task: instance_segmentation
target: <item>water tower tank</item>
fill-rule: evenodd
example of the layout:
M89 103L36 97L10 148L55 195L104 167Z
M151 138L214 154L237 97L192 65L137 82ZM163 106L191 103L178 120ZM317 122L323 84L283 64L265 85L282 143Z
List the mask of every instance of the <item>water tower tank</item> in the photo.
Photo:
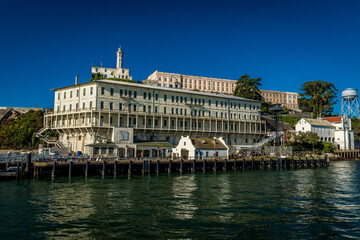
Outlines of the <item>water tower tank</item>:
M357 98L358 94L357 93L357 89L349 88L348 88L342 91L342 97L343 99L352 100L356 98Z

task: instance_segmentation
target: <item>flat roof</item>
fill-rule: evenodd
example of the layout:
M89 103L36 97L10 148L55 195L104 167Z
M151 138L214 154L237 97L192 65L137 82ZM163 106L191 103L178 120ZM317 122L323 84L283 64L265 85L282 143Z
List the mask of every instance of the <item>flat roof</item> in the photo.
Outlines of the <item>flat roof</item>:
M173 88L154 86L138 83L132 83L116 80L103 79L99 80L95 80L91 82L83 83L76 85L72 85L64 87L52 89L54 91L61 89L63 89L76 86L81 86L86 85L90 83L103 83L119 85L136 87L143 88L165 91L183 93L206 96L211 97L217 97L231 99L238 100L242 100L257 103L261 103L260 101L229 95L214 93L210 93L187 90L183 89Z

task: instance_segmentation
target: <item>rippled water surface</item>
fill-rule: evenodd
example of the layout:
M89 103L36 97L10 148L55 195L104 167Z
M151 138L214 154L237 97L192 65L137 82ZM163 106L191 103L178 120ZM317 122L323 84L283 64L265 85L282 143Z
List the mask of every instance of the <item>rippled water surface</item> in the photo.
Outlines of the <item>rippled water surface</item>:
M341 238L360 239L360 161L350 161L348 162L332 162L328 168L290 170L249 171L185 174L165 174L146 176L121 176L113 177L67 178L9 181L0 183L0 239L147 239L151 238L180 239L222 239L226 238L251 239L318 239Z

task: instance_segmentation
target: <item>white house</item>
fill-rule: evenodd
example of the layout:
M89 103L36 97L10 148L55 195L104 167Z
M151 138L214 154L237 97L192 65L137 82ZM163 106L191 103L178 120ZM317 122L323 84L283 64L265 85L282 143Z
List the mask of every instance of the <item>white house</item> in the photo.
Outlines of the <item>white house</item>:
M185 137L182 136L180 140L178 145L173 149L173 157L180 157L184 159L196 159L211 158L215 157L220 158L227 158L229 154L229 148L226 144L222 137L216 138L217 137L211 138L190 138L189 136Z
M301 118L295 126L296 133L303 132L313 132L317 133L321 141L326 142L331 142L340 149L354 149L354 134L351 130L351 120L343 117L333 117L329 118L319 119Z
M347 117L339 116L341 117L333 117L325 118L323 119L329 122L334 126L336 127L335 132L334 139L335 137L335 145L340 149L348 150L355 149L354 138L354 133L351 129L351 121L352 120Z

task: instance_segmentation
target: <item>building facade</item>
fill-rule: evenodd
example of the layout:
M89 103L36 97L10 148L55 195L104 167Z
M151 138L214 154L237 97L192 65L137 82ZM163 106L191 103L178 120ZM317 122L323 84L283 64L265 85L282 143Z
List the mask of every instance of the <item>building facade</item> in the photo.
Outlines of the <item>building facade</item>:
M172 88L168 88L104 79L55 89L54 112L45 113L44 122L45 128L58 131L61 144L75 152L80 151L94 156L103 148L109 156L138 156L137 142L167 142L173 145L180 141L181 136L202 137L223 137L226 144L238 147L250 147L265 136L265 122L260 119L260 102L227 95L215 94Z
M289 109L293 109L295 110L299 108L298 103L299 95L298 93L290 92L275 91L269 90L260 90L263 98L265 102L275 104L280 102L281 106Z
M178 157L184 159L197 159L220 158L228 158L229 154L229 148L222 137L218 138L214 137L215 138L191 138L188 136L181 138L177 146L173 149L174 157Z
M117 52L117 61L116 68L106 68L101 65L100 67L92 67L91 70L92 78L98 77L103 78L115 78L132 80L132 76L130 76L129 71L129 69L127 69L123 68L123 56L124 52L123 52L121 47L120 46Z
M145 84L164 87L184 89L191 90L197 90L203 92L226 94L233 95L236 85L236 80L223 79L197 76L179 74L175 73L170 73L155 71L145 80L142 82ZM291 109L298 109L298 102L299 94L292 92L288 92L265 90L260 90L265 102L269 102L274 104L279 103L284 107Z
M333 143L338 149L345 150L355 149L354 142L354 134L351 128L351 119L347 119L343 117L330 117L332 118L316 119L304 118L300 119L296 125L295 124L295 129L297 133L302 132L315 132L320 137L320 141Z
M236 85L236 81L234 80L206 77L187 75L174 73L160 72L156 70L156 71L149 76L146 80L143 80L143 84L146 84L156 86L172 88L176 88L190 90L195 90L203 92L215 93L226 94L232 95L234 91Z

